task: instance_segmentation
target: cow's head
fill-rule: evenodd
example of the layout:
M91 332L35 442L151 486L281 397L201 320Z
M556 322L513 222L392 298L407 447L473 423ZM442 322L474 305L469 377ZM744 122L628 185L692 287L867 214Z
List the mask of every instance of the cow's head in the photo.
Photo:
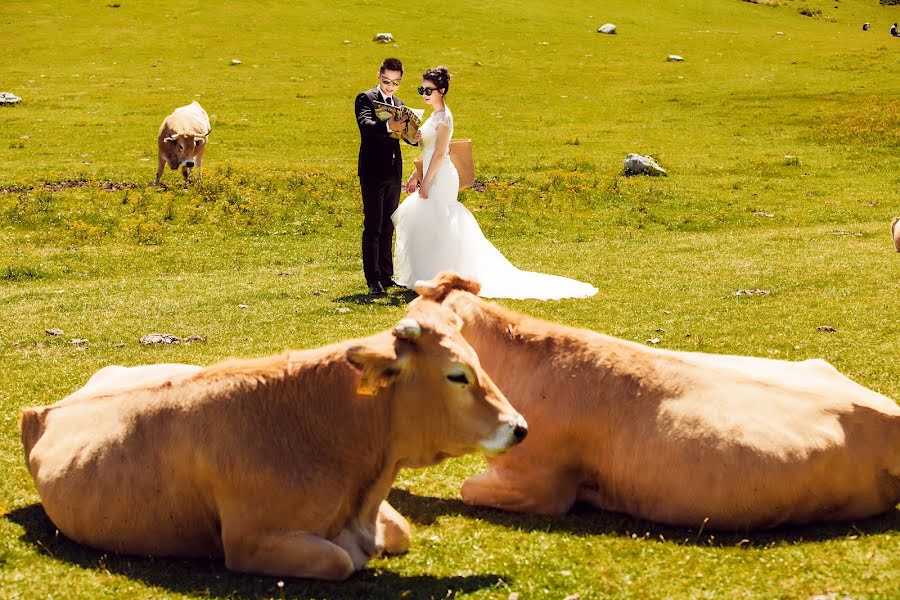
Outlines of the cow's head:
M435 463L445 458L479 450L494 454L505 451L523 440L527 432L526 421L509 403L480 365L477 355L460 333L461 321L458 316L435 302L419 302L410 306L404 319L393 329L391 341L380 348L368 345L349 348L347 358L361 373L358 390L361 394L389 398L398 453L404 466L423 466Z
M196 163L196 157L200 150L206 142L206 137L189 133L177 133L163 139L164 144L166 144L168 150L167 154L170 169L176 169L179 167L186 169L190 169L194 167Z

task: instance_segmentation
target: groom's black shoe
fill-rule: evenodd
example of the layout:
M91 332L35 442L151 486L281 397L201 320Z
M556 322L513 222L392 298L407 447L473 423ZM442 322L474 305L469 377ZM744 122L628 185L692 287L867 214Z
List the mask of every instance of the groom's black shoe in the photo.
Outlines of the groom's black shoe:
M403 288L403 286L392 279L388 279L380 282L382 287L386 290L392 287Z
M383 297L387 295L385 290L381 283L377 282L368 285L369 293L369 298L374 298Z

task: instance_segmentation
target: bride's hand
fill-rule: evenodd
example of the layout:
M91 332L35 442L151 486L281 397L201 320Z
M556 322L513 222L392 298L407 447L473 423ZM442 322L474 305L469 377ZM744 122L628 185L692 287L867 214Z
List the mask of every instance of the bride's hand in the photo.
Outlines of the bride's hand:
M405 189L408 194L412 194L416 189L418 185L418 179L416 176L416 172L414 171L409 178L406 184Z
M414 142L412 143L418 143L421 139L421 132L422 131L418 130L417 131L412 141Z
M429 191L430 183L423 182L418 191L419 197L423 199L427 199Z

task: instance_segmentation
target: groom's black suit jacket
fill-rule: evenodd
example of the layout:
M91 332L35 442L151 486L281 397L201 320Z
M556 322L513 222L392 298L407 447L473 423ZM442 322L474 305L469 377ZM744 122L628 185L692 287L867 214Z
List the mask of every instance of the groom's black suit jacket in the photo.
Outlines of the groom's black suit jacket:
M399 140L389 136L387 124L375 117L374 100L382 101L380 91L376 87L358 95L355 102L355 112L361 136L361 140L358 161L358 175L362 178L380 180L396 178L400 179L402 175L402 161ZM393 100L395 105L402 106L402 101L394 95Z

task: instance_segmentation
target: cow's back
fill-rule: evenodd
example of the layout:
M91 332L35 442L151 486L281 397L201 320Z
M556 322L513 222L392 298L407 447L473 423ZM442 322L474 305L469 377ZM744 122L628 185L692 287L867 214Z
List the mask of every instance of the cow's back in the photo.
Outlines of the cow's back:
M204 556L221 555L221 547L215 507L196 454L190 443L190 394L183 387L164 384L122 393L72 396L52 406L23 410L22 433L28 466L48 515L62 532L73 539L95 547L138 554Z
M823 361L790 362L757 358L648 350L648 359L652 358L655 389L648 390L645 407L654 410L638 419L619 419L621 446L632 448L631 456L621 448L615 453L620 463L610 468L608 457L594 456L602 466L588 488L603 508L621 510L672 524L698 525L708 518L710 527L765 527L787 522L856 518L882 512L900 501L900 409L893 401L850 380Z
M189 133L203 136L208 134L211 128L208 116L205 110L195 101L188 105L176 108L164 121L159 133L169 135L173 133Z

